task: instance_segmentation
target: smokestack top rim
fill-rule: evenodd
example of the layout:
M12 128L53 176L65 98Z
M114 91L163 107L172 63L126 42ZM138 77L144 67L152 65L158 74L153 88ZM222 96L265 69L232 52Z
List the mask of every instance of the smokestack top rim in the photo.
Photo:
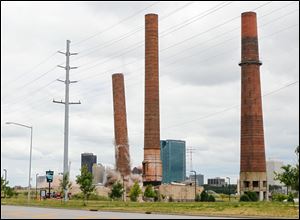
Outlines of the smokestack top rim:
M158 17L158 14L152 13L149 13L145 14L145 17L149 16L153 16Z
M243 11L242 16L256 16L256 12L250 11L246 11L248 12L244 12Z
M123 73L116 73L112 74L112 77L122 76L123 78Z

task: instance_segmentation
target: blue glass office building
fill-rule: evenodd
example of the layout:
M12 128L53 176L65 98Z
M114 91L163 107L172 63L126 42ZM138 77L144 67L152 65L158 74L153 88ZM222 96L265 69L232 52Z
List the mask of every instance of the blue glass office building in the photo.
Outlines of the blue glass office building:
M185 141L177 140L161 140L160 143L161 150L162 172L162 183L170 183L173 181L180 182L185 180L186 178L186 150Z

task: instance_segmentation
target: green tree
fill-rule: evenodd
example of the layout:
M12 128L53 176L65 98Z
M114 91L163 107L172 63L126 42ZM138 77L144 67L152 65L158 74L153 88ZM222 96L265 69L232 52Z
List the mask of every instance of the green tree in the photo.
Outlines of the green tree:
M297 176L297 169L295 167L291 167L293 166L289 164L285 166L283 166L280 168L284 171L281 173L274 172L275 174L275 180L279 180L280 182L285 184L287 187L287 193L288 195L288 191L289 187L295 188L296 184L297 186L297 181L299 186L299 180L296 179L299 174Z
M76 178L76 183L80 185L80 188L82 192L84 195L84 205L86 205L85 201L87 201L89 197L90 194L95 191L95 185L93 185L93 175L88 170L87 165L84 165L81 170L81 175L78 175Z
M296 155L298 159L298 163L296 164L295 175L295 179L296 181L294 182L294 186L293 186L295 190L299 192L299 145L298 145L295 151Z
M5 190L5 195L9 197L7 198L9 198L17 194L13 188L8 186L7 186Z
M64 194L65 190L68 190L68 192L71 188L72 184L69 179L69 174L68 172L64 174L63 173L63 178L64 179L60 180L59 186L62 197L66 196Z
M290 202L294 202L294 197L292 193L290 192L287 197L287 201Z
M289 164L285 166L283 166L280 168L284 170L283 171L282 173L278 173L274 172L275 176L274 180L279 180L280 182L285 184L287 187L287 195L288 193L288 188L290 187L295 190L299 192L299 145L298 145L295 150L296 155L298 159L298 163L295 166L295 167Z
M6 194L8 187L8 183L10 182L6 181L5 180L2 176L1 179L1 197L2 195L2 191L4 195L5 198L7 194Z
M209 197L208 193L205 191L203 191L200 196L200 201L208 201Z
M135 182L133 186L131 187L129 195L132 202L133 201L137 201L138 196L142 193L142 191L138 183L139 182Z
M144 194L144 197L149 198L155 198L156 194L154 190L152 185L150 184L146 186Z
M111 193L109 193L109 197L112 199L120 199L122 197L124 190L122 184L118 181L114 183L112 187Z

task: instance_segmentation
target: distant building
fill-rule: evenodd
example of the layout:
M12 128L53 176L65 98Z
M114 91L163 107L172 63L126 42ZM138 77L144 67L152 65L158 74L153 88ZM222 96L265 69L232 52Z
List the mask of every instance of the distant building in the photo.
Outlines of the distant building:
M92 167L93 180L93 184L97 184L101 183L102 184L104 183L105 173L105 167L100 163L96 164L94 163Z
M204 175L200 174L196 174L196 183L199 187L200 186L204 185ZM193 183L195 180L195 175L191 174L189 178Z
M46 180L46 175L40 175L42 176L37 176L37 181L36 179L37 182L36 183L38 188L42 186L43 184L44 186L47 181Z
M89 172L92 173L92 170L93 164L97 163L97 156L95 155L92 154L94 153L82 153L81 156L81 167L82 169L84 165L87 165L88 169Z
M217 186L224 186L225 184L225 179L223 178L218 177L214 178L208 179L208 185Z
M186 150L185 141L177 140L161 140L160 143L161 150L162 172L162 183L180 182L185 181L186 173Z
M142 168L134 167L132 171L132 174L142 174Z
M271 161L267 161L267 181L269 185L276 185L281 186L285 185L279 182L281 181L277 180L274 180L275 176L274 172L278 173L282 173L284 171L280 168L284 165L282 161L281 161L269 160Z

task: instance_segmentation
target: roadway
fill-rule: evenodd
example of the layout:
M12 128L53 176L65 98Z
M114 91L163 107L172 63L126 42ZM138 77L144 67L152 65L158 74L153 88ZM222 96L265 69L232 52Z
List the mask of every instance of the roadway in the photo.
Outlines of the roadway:
M135 213L118 212L100 211L73 210L67 209L47 208L33 207L15 206L5 205L1 205L1 219L224 219L224 217L216 217L200 216L178 215L153 214ZM228 219L233 219L229 217Z

